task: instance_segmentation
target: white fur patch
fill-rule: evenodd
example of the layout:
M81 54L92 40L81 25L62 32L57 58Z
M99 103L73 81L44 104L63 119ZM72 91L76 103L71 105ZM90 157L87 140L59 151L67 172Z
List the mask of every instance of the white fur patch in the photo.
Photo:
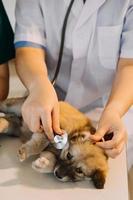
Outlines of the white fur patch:
M84 136L84 141L87 140L89 140L90 136L91 133L88 131L83 131L82 134L84 134L85 138Z
M47 158L43 157L42 157L40 158L39 158L32 163L32 168L36 171L40 172L41 173L50 173L51 171L50 166L50 162Z

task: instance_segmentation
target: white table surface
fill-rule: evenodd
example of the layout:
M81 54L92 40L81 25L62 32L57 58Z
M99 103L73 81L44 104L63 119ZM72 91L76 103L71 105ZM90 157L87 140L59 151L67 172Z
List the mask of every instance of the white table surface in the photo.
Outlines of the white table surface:
M51 199L57 200L61 199L63 200L67 199L72 200L90 200L88 199L95 200L110 200L114 199L123 200L128 200L127 172L126 161L126 157L125 150L116 160L109 160L109 172L106 183L105 188L106 189L100 190L95 189L89 181L86 181L74 183L64 183L57 181L52 174L48 175L40 174L34 171L31 167L31 161L36 158L33 158L23 163L20 163L16 155L16 152L20 144L19 140L16 138L6 138L0 135L0 145L1 143L0 151L0 199L3 200L12 200L10 199L17 200L42 200L46 199L53 200Z

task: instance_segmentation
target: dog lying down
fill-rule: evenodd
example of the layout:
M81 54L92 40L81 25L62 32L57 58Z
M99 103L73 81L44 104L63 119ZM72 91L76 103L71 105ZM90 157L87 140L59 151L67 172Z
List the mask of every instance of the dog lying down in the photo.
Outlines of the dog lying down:
M104 186L108 170L108 159L103 150L99 147L92 143L89 139L89 134L94 134L95 130L92 125L90 119L83 114L67 103L63 102L59 102L60 108L60 127L68 133L68 141L63 150L56 149L48 140L44 133L31 133L24 123L21 116L21 106L25 99L26 98L17 98L15 99L9 99L4 102L0 104L0 112L5 113L0 119L0 134L4 134L10 136L16 136L20 137L23 143L18 152L18 156L20 161L24 161L31 156L38 154L39 158L32 163L32 168L37 171L41 173L53 173L59 180L64 182L69 181L80 181L90 177L93 183L96 188L100 189L104 188Z

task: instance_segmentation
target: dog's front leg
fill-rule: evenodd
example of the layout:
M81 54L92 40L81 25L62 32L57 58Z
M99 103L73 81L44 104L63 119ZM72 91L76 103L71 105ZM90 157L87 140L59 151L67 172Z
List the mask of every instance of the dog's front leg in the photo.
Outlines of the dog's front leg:
M24 102L26 98L27 97L22 97L18 98L11 98L4 100L6 101L0 102L0 112L2 112L7 114L11 114L11 113L18 116L21 116L21 109L22 105Z
M14 116L6 116L4 117L0 117L0 134L11 136L18 136L16 137L20 136L20 134L21 130L20 132L21 121L18 117Z
M33 155L35 155L39 154L48 146L49 142L45 135L41 133L33 133L33 134L30 140L21 146L19 150L18 151L19 160L22 161L26 160L29 157Z
M52 152L48 151L45 151L41 153L39 158L32 163L32 168L38 172L43 173L53 173L56 163L56 157Z
M8 132L9 127L9 123L8 120L4 119L6 118L1 117L0 120L0 134L4 134Z

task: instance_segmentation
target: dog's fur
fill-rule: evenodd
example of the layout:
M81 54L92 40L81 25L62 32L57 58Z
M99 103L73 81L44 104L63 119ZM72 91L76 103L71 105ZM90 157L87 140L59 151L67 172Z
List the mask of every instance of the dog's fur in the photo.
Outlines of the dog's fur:
M82 180L86 178L91 178L93 182L95 187L100 189L104 187L106 177L108 169L107 157L102 149L97 146L90 141L89 140L89 134L94 134L95 130L92 125L91 121L83 114L70 105L64 102L59 102L60 108L60 127L68 133L68 142L63 150L59 150L55 149L53 145L49 142L45 134L41 133L31 133L27 127L24 123L21 116L21 106L25 99L26 98L18 98L16 99L9 99L4 102L0 104L0 112L6 113L4 114L6 115L0 118L0 133L3 134L13 136L20 136L24 142L18 151L18 154L20 161L25 161L30 155L40 154L40 157L32 163L32 167L37 171L43 173L49 173L54 172L55 176L61 181L78 181Z

